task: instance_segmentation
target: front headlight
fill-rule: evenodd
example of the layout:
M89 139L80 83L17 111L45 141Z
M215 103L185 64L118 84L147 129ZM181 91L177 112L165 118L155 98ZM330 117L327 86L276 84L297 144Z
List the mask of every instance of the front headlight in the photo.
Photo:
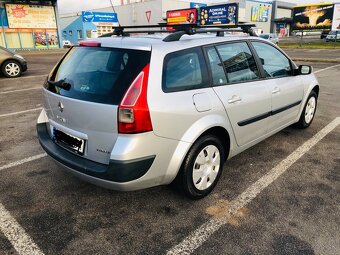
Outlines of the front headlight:
M14 57L16 57L20 59L25 60L21 55L15 54Z

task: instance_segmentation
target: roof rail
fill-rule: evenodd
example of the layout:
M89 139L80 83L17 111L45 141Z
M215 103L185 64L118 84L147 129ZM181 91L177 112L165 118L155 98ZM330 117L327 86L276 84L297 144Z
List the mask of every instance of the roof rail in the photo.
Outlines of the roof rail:
M164 43L165 42L179 41L183 35L191 35L205 33L212 33L216 32L216 36L224 36L224 32L241 32L249 34L251 36L258 36L252 28L257 26L254 24L240 24L237 26L201 26L197 24L178 24L176 25L160 24L157 25L133 26L125 26L113 27L114 31L110 33L99 36L102 37L110 37L114 35L117 36L130 36L130 34L145 33L145 34L166 33L170 34L163 39ZM172 28L171 30L161 29L163 28ZM151 28L160 28L156 30Z

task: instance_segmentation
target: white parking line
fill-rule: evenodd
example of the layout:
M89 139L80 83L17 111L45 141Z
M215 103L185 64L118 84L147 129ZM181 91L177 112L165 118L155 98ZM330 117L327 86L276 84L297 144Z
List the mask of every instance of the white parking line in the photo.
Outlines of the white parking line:
M25 76L14 78L10 78L0 79L0 81L5 80L5 81L12 80L17 80L21 79L34 78L42 77L46 77L49 75L47 74L43 74L41 75Z
M27 110L21 111L10 113L0 115L0 119L2 117L7 117L15 115L20 114L31 112L40 110L42 109L40 106L39 108L35 108Z
M340 64L336 64L338 65L335 65L325 68L318 70L314 72L315 74L320 72L325 71L329 69L334 68L340 66Z
M18 92L28 91L31 90L42 89L41 85L40 87L31 88L21 89L8 91L0 92L0 96L2 94L6 94Z
M41 153L43 154L40 154L26 158L16 161L0 167L0 171L3 170L16 166L32 161L42 158L48 155L45 153Z
M167 252L167 255L181 254L190 254L199 247L214 233L222 226L227 223L231 216L249 203L262 191L272 183L286 171L291 166L323 138L340 124L340 117L338 117L330 123L315 135L298 148L265 175L248 188L233 201L232 202L229 210L225 213L225 217L219 219L217 218L213 218L206 222L193 232L180 243Z
M0 229L10 242L13 246L19 255L42 255L44 254L34 242L27 234L23 228L19 224L10 214L0 202Z

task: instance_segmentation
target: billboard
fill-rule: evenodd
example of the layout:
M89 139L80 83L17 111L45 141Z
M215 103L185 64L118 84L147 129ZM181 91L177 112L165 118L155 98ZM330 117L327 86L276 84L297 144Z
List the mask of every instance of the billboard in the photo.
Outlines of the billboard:
M14 4L5 4L8 21L9 28L46 28L55 29L57 28L56 23L55 11L53 6L30 5Z
M204 26L205 25L218 25L233 26L237 25L238 21L238 4L234 3L229 4L217 5L213 6L201 7L199 13L200 11L200 24Z
M251 21L254 22L268 22L269 18L269 13L270 5L263 4L259 4L261 5L253 6L251 8Z
M315 5L300 6L294 7L293 12L293 22L292 29L295 30L306 30L304 31L318 30L331 29L332 25L333 14L334 6L333 4L313 4Z
M190 9L186 9L170 11L167 11L167 24L171 25L182 24L196 24L198 19L197 10L198 9L192 8Z
M83 22L105 22L114 23L118 22L118 20L117 13L96 12L87 11L83 11L82 14L82 18Z
M340 4L335 4L334 7L333 21L332 24L332 30L340 30Z

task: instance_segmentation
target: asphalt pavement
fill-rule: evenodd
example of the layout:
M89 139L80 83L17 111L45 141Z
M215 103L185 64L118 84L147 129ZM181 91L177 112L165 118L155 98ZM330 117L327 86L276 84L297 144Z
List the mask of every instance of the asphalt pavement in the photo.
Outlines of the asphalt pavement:
M226 162L220 181L211 195L199 201L190 201L166 186L131 192L117 192L103 189L84 182L63 171L50 157L44 155L36 137L35 124L41 108L41 86L52 67L62 57L63 51L45 54L23 53L29 63L29 70L22 78L9 79L0 76L0 231L0 254L165 254L187 240L183 247L188 248L192 254L322 254L333 255L340 254L340 125L336 125L325 133L323 129L340 117L340 90L339 81L340 65L328 63L312 63L321 87L316 116L311 126L306 131L289 127ZM210 228L196 236L197 230L209 222L218 223L225 218L234 202L249 189L257 193L216 229ZM265 186L258 185L258 181L282 164L289 161L294 153L300 153L296 160L282 171ZM320 52L286 51L293 57L305 56L309 58L320 56ZM303 147L306 141L314 142L320 132L325 134L312 147ZM336 53L322 51L322 57L332 57Z

